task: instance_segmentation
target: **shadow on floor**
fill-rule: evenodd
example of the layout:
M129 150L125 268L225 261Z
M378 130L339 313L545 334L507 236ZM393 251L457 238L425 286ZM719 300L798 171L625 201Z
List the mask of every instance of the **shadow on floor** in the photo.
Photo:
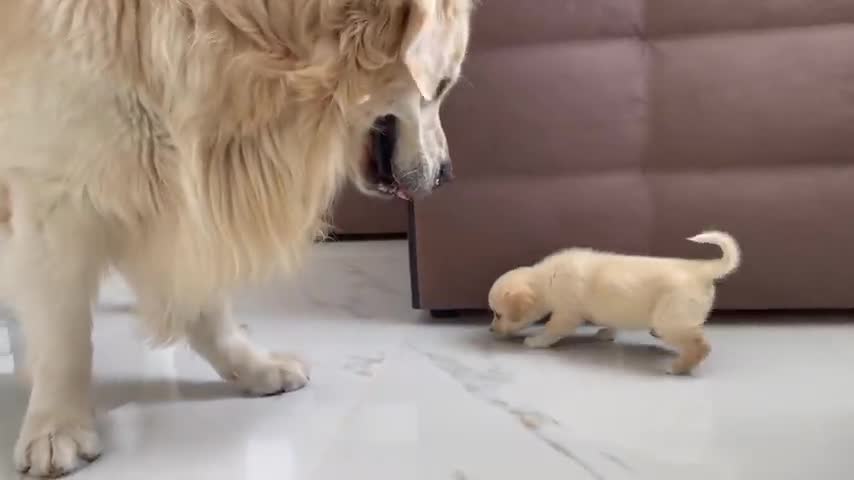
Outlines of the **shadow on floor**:
M98 381L95 386L95 395L98 410L110 410L129 403L142 404L152 404L182 402L191 402L214 401L245 397L236 387L223 381L195 381L183 380L171 381L167 379L135 380L114 379L110 380Z
M501 340L481 332L477 332L465 337L465 341L474 349L490 354L510 355L530 357L545 357L565 361L574 368L615 370L627 374L650 376L664 375L669 364L676 356L676 352L657 344L653 340L642 342L619 338L616 342L601 341L589 335L582 334L564 339L556 345L547 349L533 349L524 345L522 336Z

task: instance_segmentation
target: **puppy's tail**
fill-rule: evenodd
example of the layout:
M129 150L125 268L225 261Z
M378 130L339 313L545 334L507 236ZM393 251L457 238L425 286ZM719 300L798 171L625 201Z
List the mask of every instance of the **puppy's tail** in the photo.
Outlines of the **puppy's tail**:
M707 231L698 235L688 238L688 240L696 243L717 245L721 250L723 254L721 258L704 262L706 266L708 275L714 279L720 279L734 272L741 265L741 251L739 246L735 239L730 235L724 232L716 231Z

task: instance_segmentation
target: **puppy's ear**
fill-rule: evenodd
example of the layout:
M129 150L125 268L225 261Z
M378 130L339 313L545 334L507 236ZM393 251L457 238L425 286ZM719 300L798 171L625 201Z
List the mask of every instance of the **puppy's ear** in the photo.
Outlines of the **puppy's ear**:
M504 295L506 304L508 305L508 309L517 317L522 315L532 308L534 305L536 300L534 291L528 285L522 285L506 291Z
M403 39L401 55L422 96L430 102L436 97L444 75L444 68L449 61L446 57L451 39L448 14L444 6L445 0L408 0L408 15L407 24Z

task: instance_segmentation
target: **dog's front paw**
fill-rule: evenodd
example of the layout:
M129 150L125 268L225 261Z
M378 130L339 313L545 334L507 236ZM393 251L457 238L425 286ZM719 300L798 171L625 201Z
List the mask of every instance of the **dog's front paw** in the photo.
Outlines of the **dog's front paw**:
M527 347L534 348L548 348L556 343L561 339L545 335L538 335L534 336L530 336L525 338L524 343Z
M277 353L270 353L257 358L249 365L244 365L239 371L234 372L232 380L249 393L253 395L263 396L291 392L305 387L309 380L309 372L307 366L295 356Z
M101 454L102 448L99 437L94 428L94 418L90 415L82 415L78 418L63 416L48 415L31 415L26 418L14 451L15 466L19 472L36 477L59 477L70 473L84 466L95 459Z

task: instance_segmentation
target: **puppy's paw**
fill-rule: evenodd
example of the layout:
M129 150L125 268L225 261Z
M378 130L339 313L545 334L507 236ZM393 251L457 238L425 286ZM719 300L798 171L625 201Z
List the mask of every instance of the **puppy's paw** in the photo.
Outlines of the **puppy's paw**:
M693 371L699 362L692 359L687 359L680 357L673 361L667 372L669 375L680 376L684 376L691 375Z
M538 335L534 336L530 336L525 338L524 343L527 347L540 349L543 348L549 348L560 340L559 338L555 338L547 335Z
M249 365L244 365L232 374L231 380L239 385L250 394L258 396L264 396L290 392L301 389L306 386L310 378L308 368L303 362L296 357L291 355L278 353L272 353L253 358Z
M676 362L667 369L667 374L675 376L686 376L692 374L692 368L678 362Z
M15 466L18 471L34 477L59 477L79 469L100 456L102 449L99 437L94 428L94 418L90 415L79 415L79 419L72 415L53 416L54 415L33 415L26 418L14 451Z
M593 335L596 340L607 342L611 342L615 341L616 337L616 330L609 328L601 328Z
M710 354L711 348L703 336L695 336L688 339L689 340L673 341L672 343L680 345L682 349L677 360L676 358L667 372L672 375L688 375Z

